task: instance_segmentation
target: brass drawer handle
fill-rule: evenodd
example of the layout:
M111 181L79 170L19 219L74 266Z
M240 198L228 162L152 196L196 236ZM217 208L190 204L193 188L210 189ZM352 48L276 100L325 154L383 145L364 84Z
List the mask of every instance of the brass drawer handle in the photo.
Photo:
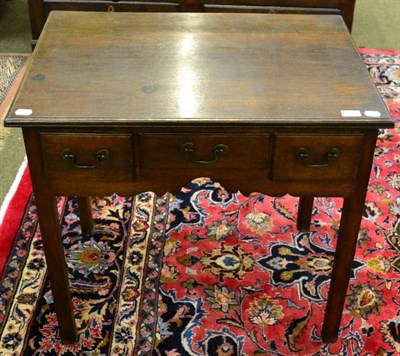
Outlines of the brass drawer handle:
M227 152L228 152L229 148L227 145L222 144L218 144L213 147L212 150L214 157L212 160L197 160L195 157L196 149L193 143L191 142L185 142L181 147L181 151L191 157L192 162L199 164L210 164L214 163L218 160L218 156Z
M304 149L303 147L298 149L296 153L296 157L303 162L304 166L311 168L320 168L327 167L335 160L339 157L340 151L339 149L335 147L329 150L326 154L326 162L317 164L313 162L312 154L305 148Z
M76 163L77 161L77 156L71 149L67 148L61 153L61 157L66 161L70 163L73 167L80 169L93 169L98 168L101 164L103 162L107 160L108 160L110 154L108 150L101 150L97 152L94 156L96 158L97 164L95 165L80 165Z

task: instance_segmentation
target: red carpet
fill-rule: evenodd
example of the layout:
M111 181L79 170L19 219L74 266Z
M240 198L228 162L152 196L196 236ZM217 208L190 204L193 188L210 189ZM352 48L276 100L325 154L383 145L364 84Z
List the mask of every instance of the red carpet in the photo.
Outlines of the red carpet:
M295 227L297 199L291 197L273 198L258 194L247 197L239 193L226 192L222 186L207 179L196 179L175 196L166 195L157 197L150 193L124 198L116 196L93 200L93 206L96 228L92 236L81 236L75 199L63 197L58 203L63 220L63 233L79 332L79 343L74 346L63 346L57 337L57 327L51 294L46 278L46 269L37 222L34 202L22 203L26 207L1 281L0 292L0 349L4 354L41 355L137 354L145 355L394 355L400 352L400 216L400 128L380 132L354 267L338 342L325 346L320 339L321 326L329 281L329 275L340 214L341 199L320 198L315 201L311 233L298 233ZM395 118L400 121L400 52L361 50L362 55L374 81Z
M15 192L10 196L10 200L7 205L3 215L0 219L0 274L2 273L4 265L6 261L16 234L20 227L20 224L23 217L28 200L32 193L32 188L29 174L29 170L26 166L26 161L20 167L21 171L15 182L16 186Z

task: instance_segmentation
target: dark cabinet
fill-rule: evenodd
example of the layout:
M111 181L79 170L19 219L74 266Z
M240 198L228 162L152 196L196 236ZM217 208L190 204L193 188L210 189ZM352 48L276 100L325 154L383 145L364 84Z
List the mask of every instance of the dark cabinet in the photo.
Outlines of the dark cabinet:
M138 1L132 0L125 0L121 1L115 0L34 0L28 0L32 34L32 45L35 46L48 16L50 12L55 10L76 11L100 11L137 12L244 12L267 13L325 14L341 15L350 31L352 26L354 8L356 0L142 0Z

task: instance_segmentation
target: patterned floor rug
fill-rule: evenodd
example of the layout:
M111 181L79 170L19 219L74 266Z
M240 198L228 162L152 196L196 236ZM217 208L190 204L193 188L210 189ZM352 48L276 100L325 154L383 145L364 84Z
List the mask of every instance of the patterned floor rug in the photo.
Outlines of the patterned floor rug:
M0 151L4 148L7 135L7 132L3 124L3 120L7 112L18 87L18 83L21 81L24 70L24 65L27 63L29 56L24 54L18 55L0 54ZM3 178L4 172L0 174L0 178ZM4 161L0 160L1 166ZM0 156L0 159L4 157Z
M0 354L10 355L258 355L394 355L400 352L400 127L394 129L380 132L358 244L358 248L338 341L328 345L322 343L320 335L342 203L341 199L317 198L313 209L312 230L308 233L298 233L295 226L298 199L288 196L273 198L259 194L245 195L227 192L219 183L204 178L194 180L177 194L158 197L150 192L131 197L111 197L93 200L93 209L96 225L93 235L81 236L75 198L60 198L58 204L60 214L80 342L74 346L64 346L57 337L57 326L52 297L46 277L46 268L33 197L28 204L1 281L0 292ZM371 75L394 117L400 121L400 53L362 50L362 56Z
M27 61L28 57L27 55L14 55L0 54L0 104L3 102L9 91L11 87L11 85L18 75L26 61Z

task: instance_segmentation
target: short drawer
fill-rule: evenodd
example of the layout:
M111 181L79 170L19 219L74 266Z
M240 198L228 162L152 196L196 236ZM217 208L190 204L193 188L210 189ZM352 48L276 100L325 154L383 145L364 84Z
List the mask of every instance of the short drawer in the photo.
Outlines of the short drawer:
M204 134L200 135L187 134L140 134L140 167L146 169L186 169L201 168L224 169L263 169L267 168L269 145L269 139L268 135L223 135Z
M213 4L212 4L204 4L204 12L214 12L221 13L219 12L238 13L265 13L288 14L331 14L335 15L340 13L340 9L334 8L327 8L299 7L280 6L240 5Z
M364 135L312 135L282 134L275 137L273 153L273 160L271 174L271 179L276 180L311 180L318 181L322 180L337 181L352 181L357 177Z
M204 3L205 12L241 12L278 13L314 14L338 14L342 5L342 0L330 0L329 2L326 0L312 0L312 6L309 0L284 0L286 1L278 0L227 0L223 1L215 0L206 0Z
M116 135L104 134L86 134L78 133L64 134L42 133L40 137L43 164L46 177L57 180L76 181L81 179L93 181L130 181L134 178L133 155L133 144L132 135L128 134L120 134Z
M93 1L84 0L80 1L44 1L44 9L47 17L52 10L77 11L94 11L107 12L105 11L114 12L175 12L179 11L180 5L179 3L158 1Z

